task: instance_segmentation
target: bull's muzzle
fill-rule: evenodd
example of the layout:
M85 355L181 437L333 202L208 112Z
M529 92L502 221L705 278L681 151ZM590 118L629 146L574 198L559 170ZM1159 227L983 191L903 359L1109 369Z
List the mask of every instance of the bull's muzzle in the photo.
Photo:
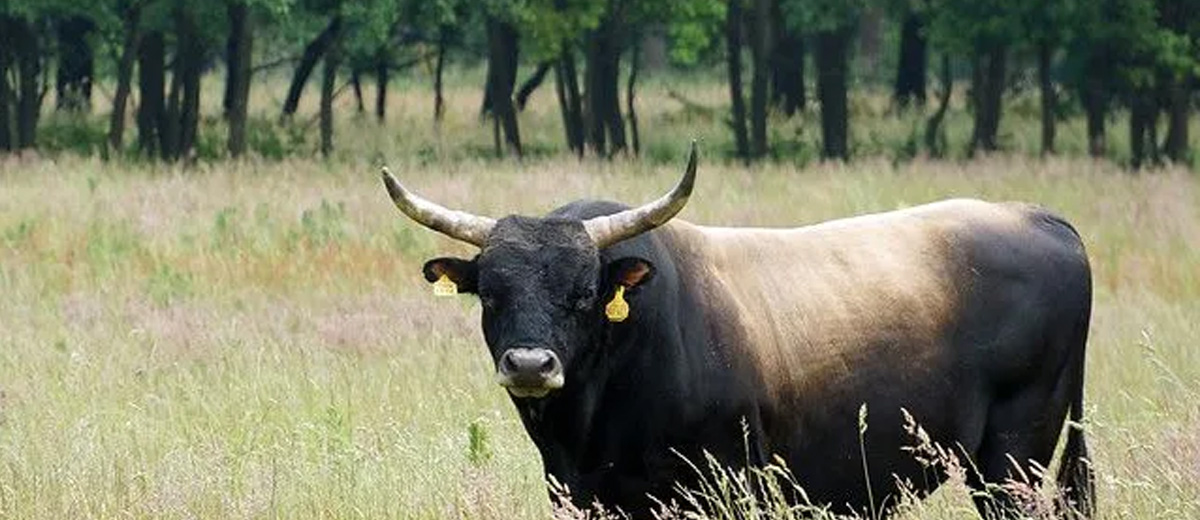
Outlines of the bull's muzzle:
M563 387L565 380L562 365L558 357L553 351L543 348L510 348L503 353L498 361L497 374L499 384L505 387L514 397L529 397L538 398L543 397L551 391Z

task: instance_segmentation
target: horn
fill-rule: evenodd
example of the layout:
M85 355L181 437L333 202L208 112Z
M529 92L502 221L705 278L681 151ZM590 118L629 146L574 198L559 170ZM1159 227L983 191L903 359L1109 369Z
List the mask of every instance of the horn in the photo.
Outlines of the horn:
M693 189L697 165L697 144L693 139L685 173L678 183L669 193L650 203L614 214L592 218L583 222L585 229L598 248L602 249L617 242L633 237L663 225L683 209Z
M403 187L390 172L385 165L381 172L382 179L389 195L398 209L418 223L455 239L478 246L483 247L490 232L497 222L493 219L449 209L420 197Z

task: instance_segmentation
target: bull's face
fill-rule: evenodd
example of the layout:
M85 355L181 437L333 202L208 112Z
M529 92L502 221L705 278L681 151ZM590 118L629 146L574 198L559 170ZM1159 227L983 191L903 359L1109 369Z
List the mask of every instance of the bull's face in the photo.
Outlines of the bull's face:
M439 258L427 262L423 271L427 280L435 283L443 277L455 283L459 291L477 294L482 306L482 329L496 367L497 379L514 397L538 399L567 384L566 374L578 372L571 368L586 358L597 334L610 321L603 312L617 285L629 290L650 280L653 269L648 261L638 258L624 258L602 265L596 245L580 221L513 216L498 220L479 256L473 259Z
M427 281L444 284L453 283L457 291L477 294L483 306L482 329L496 366L499 381L516 398L540 398L569 383L566 379L574 364L587 356L586 350L601 327L625 319L604 309L613 299L650 280L654 266L641 258L621 258L602 266L599 251L612 244L633 237L664 224L683 208L694 184L697 155L694 141L684 176L670 193L644 206L586 220L509 216L498 221L445 208L410 193L384 168L384 183L396 206L415 221L454 238L479 246L482 252L473 259L439 258L427 262L423 271Z

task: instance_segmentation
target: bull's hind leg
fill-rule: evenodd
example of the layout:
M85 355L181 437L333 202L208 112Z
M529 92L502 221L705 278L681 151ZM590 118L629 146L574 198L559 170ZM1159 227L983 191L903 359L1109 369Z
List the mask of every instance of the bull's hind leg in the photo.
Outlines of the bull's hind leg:
M970 478L969 483L975 490L974 502L981 516L987 520L1025 517L1030 512L1030 504L1021 498L1032 498L1038 496L1043 476L1035 468L1046 468L1051 460L1061 428L1067 412L1066 385L1052 383L1052 388L1036 384L993 404L989 410L987 423L980 447L973 458L974 468L969 470Z

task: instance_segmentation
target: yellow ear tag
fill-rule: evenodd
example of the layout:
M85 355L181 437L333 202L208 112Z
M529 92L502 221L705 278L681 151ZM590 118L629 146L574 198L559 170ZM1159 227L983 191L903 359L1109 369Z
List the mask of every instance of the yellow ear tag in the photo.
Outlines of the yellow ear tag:
M452 296L457 294L458 292L456 283L451 280L443 273L433 285L433 292L435 296Z
M613 298L605 307L605 314L609 321L614 322L621 322L628 318L629 312L629 305L624 299L625 286L621 285L617 285Z

